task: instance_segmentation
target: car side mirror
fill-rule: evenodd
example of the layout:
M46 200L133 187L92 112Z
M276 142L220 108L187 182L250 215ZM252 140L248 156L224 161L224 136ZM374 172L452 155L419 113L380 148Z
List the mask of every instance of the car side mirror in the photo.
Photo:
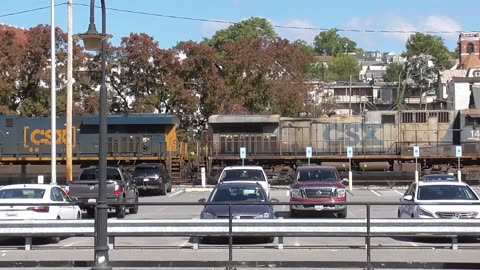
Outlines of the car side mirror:
M403 195L403 200L406 201L413 201L413 196L411 195L405 195L404 197Z

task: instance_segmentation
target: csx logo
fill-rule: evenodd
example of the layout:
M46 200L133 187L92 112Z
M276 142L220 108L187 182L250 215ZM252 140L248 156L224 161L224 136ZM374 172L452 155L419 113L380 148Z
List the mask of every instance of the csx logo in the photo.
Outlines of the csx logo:
M24 148L28 148L30 152L39 152L39 145L51 145L52 134L51 129L35 129L30 132L28 126L24 128ZM56 129L56 143L57 145L61 144L66 145L67 141L67 129ZM72 147L75 147L76 141L75 126L72 129Z

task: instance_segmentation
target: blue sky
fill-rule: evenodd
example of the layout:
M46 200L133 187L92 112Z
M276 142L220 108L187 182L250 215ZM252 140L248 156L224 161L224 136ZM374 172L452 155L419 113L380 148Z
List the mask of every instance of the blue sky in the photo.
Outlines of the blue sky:
M359 31L343 31L339 34L357 42L357 46L365 50L387 52L403 52L409 33L396 33L387 31L432 31L443 38L448 48L454 51L460 32L480 31L478 20L480 2L473 0L454 1L446 0L353 0L341 1L297 0L293 1L281 0L105 0L107 8L107 32L113 35L112 43L119 46L121 37L127 36L131 33L146 33L154 37L159 43L161 48L170 48L180 41L200 41L205 37L209 38L218 30L230 25L214 21L237 22L253 17L267 18L274 26L297 27L303 29L274 28L281 37L291 40L302 39L311 44L315 36L319 34L320 30L334 28ZM9 14L50 6L51 0L1 0L0 23L26 28L34 27L39 24L50 24L50 8L12 15ZM89 19L89 8L90 0L73 0L73 33L86 33ZM67 32L67 0L55 0L55 25ZM101 10L96 8L96 27L101 32ZM131 13L120 10L148 13L153 15ZM96 0L95 5L100 6L101 0ZM445 35L437 32L452 32ZM375 32L365 32L371 29ZM174 18L168 16L184 17Z

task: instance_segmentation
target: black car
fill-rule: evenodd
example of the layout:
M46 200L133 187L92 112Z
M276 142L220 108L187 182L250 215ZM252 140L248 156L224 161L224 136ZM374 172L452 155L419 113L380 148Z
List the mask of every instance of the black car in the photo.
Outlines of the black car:
M275 214L272 205L264 204L261 203L269 202L269 200L264 190L260 184L253 182L222 182L217 185L210 194L208 200L200 199L199 202L218 203L222 202L227 203L240 203L238 204L232 204L232 208L231 211L233 219L275 219ZM213 204L211 205L206 205L200 215L201 219L229 218L229 206L226 204ZM267 236L263 238L265 242L272 243L275 237ZM270 202L279 202L277 199L271 199ZM209 238L203 237L203 240L208 242ZM250 202L253 204L248 204Z
M136 164L133 174L134 181L140 191L152 191L159 194L164 195L172 190L172 185L170 176L164 164L162 163L142 163L137 165Z

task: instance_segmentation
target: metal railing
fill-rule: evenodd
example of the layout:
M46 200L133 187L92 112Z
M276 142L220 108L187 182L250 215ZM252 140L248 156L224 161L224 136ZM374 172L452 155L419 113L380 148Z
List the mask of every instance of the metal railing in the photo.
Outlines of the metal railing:
M458 249L458 237L465 236L480 236L480 219L410 219L388 218L371 218L371 206L399 205L399 203L386 203L344 203L348 205L366 206L366 218L356 218L336 219L322 218L315 219L307 218L248 219L231 219L232 215L227 219L134 219L127 220L119 219L109 219L107 231L110 249L115 249L115 237L192 237L192 249L198 249L201 237L210 236L229 237L229 263L233 261L232 237L251 236L264 236L278 237L277 249L283 249L283 237L365 237L366 263L369 270L371 265L372 237L423 236L447 237L452 239L451 249ZM29 251L32 247L32 238L57 236L70 237L95 237L94 228L94 220L0 220L0 237L25 237L25 249ZM201 206L224 203L139 203L139 205ZM299 203L250 203L242 203L228 204L230 213L234 204L249 204L291 205Z

